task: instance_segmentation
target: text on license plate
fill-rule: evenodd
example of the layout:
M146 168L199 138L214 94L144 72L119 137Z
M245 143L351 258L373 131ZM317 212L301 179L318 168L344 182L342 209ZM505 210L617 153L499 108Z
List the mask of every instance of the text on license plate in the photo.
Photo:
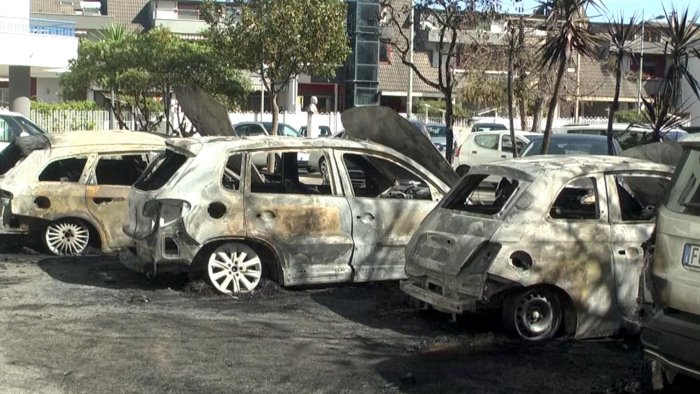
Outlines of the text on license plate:
M689 267L700 268L700 245L686 244L684 247L682 258L682 264Z

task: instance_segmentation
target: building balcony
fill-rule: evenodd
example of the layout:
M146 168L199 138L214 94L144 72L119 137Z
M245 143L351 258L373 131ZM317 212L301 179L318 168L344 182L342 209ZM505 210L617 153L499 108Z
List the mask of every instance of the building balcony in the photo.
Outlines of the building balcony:
M78 40L75 36L75 24L71 22L31 18L18 18L0 17L0 42L4 43L0 54L0 76L6 75L7 66L13 65L22 66L30 66L32 70L32 76L37 76L43 74L47 76L54 76L67 68L69 60L77 57Z
M71 22L32 18L16 18L0 17L0 33L23 34L33 34L66 37L75 37L75 24Z
M154 21L156 26L160 26L168 28L172 32L176 34L193 35L203 33L201 32L210 28L204 20L179 18L180 19L168 18L156 18Z

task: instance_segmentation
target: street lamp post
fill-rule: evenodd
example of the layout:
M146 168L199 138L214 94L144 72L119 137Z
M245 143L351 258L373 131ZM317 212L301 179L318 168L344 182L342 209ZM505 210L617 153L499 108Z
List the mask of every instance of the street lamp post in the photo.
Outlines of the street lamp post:
M658 20L664 18L663 14L645 21L643 10L642 13L641 32L640 49L640 57L638 79L638 105L637 112L640 113L642 105L642 77L643 73L644 53L645 29L645 25L649 22L654 20Z

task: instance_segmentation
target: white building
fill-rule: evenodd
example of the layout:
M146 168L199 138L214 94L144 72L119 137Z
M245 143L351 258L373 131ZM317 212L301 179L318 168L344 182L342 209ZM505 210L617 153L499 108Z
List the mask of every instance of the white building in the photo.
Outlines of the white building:
M0 9L0 42L2 46L0 53L0 106L9 106L10 110L29 115L30 99L35 98L45 101L56 101L59 88L58 79L61 73L67 69L69 60L77 56L78 40L75 36L74 23L34 18L30 18L30 0L12 0L2 2Z
M684 79L681 90L682 96L681 102L688 107L688 111L690 115L692 127L700 127L700 102L691 89L687 82ZM696 79L700 80L700 59L691 56L688 63L688 68L690 72Z

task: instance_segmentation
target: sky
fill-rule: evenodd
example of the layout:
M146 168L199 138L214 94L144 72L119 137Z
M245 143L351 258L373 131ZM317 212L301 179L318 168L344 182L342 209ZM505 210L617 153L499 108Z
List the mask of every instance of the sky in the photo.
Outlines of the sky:
M641 18L642 11L645 19L651 19L664 14L664 6L668 12L673 6L677 10L684 10L689 7L689 16L700 10L700 1L696 0L601 0L607 9L607 13L595 12L591 12L591 17L597 21L604 21L618 17L621 13L626 17L632 17L636 12L637 18ZM531 10L539 3L535 0L523 0L525 13ZM513 0L502 0L502 4L505 10L510 12L515 11L511 4L515 4Z

